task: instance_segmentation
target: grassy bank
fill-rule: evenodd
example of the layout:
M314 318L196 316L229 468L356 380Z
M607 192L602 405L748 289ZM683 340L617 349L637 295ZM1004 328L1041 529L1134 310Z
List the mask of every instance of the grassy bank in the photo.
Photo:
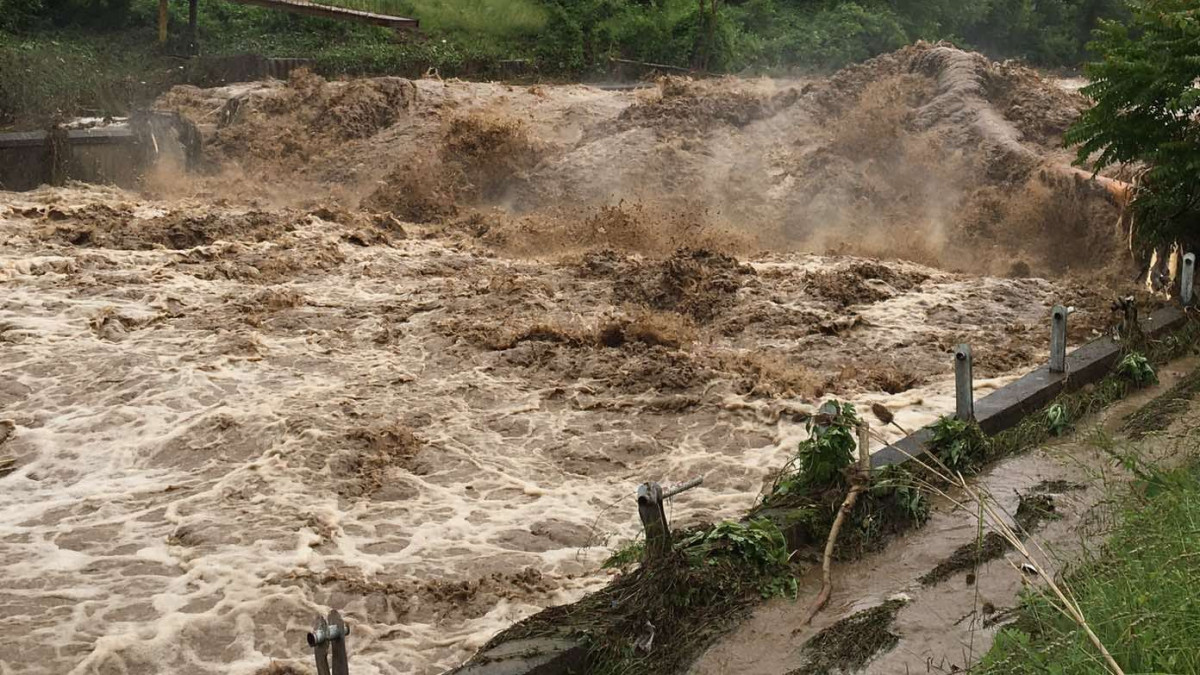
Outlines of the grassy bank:
M150 30L125 32L120 39L75 31L61 31L52 36L17 36L0 32L0 127L29 120L35 126L44 126L60 115L88 115L101 116L127 113L131 108L150 102L167 87L183 78L182 61L162 55L151 47L153 38Z
M1196 636L1200 631L1200 593L1195 584L1200 575L1200 462L1193 461L1190 467L1170 472L1150 472L1124 507L1123 522L1100 550L1064 579L1101 642L1126 673L1200 673L1200 650L1196 650ZM995 675L1014 673L1108 673L1091 643L1075 623L1058 612L1040 595L1027 595L1015 626L1003 630L981 666L981 672Z
M120 27L106 28L70 25L62 27L41 26L18 32L0 30L0 127L45 127L57 116L98 115L123 115L140 106L147 106L171 85L187 83L209 85L205 70L186 57L186 5L172 2L168 43L159 46L152 2L138 0ZM514 47L499 37L473 41L397 35L387 29L291 15L215 0L200 3L198 38L203 56L222 56L249 54L312 59L318 71L328 76L363 74L392 74L418 76L430 69L449 75L491 76Z

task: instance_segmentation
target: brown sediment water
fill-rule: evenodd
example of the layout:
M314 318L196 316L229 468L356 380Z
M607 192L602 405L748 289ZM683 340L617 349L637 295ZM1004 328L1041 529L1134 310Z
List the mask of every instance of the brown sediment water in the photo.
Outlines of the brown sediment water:
M355 673L435 673L458 662L511 622L606 584L600 561L639 532L632 498L638 483L705 477L704 485L673 501L671 521L680 525L740 516L805 433L801 418L828 396L889 406L903 427L914 429L953 409L951 350L959 341L973 344L980 395L1044 361L1051 305L1071 304L1073 344L1107 330L1114 257L1113 205L1099 191L1042 180L1037 171L1065 163L1054 137L1079 103L1025 70L924 44L821 81L669 80L642 92L386 78L331 83L300 73L288 81L172 91L159 106L188 114L203 132L208 173L184 175L164 164L138 192L79 185L0 196L0 415L16 425L1 451L16 458L17 471L0 479L0 614L9 619L10 650L0 654L1 672L253 673L273 660L307 661L303 635L315 614L336 606L349 618ZM965 137L937 113L949 98L996 108ZM1045 226L1066 193L1074 219ZM934 53L954 64L960 79L943 83ZM994 144L1031 148L991 164ZM1062 256L1059 234L1073 242L1073 263Z
M828 606L808 627L802 623L807 613L806 600L820 589L820 569L805 575L797 601L774 600L762 606L744 623L706 652L688 671L695 674L738 673L772 675L803 669L810 658L804 647L815 635L852 615L897 598L905 601L887 630L897 638L895 645L868 657L865 673L965 672L987 652L997 632L1012 618L1011 611L1029 582L1038 582L1018 569L1025 560L1015 550L1005 550L1001 556L934 582L921 578L961 550L976 543L981 532L980 513L940 499L928 524L878 553L834 568L835 587ZM977 489L991 495L1010 518L1016 516L1021 498L1036 497L1051 515L1032 530L1025 544L1043 568L1055 575L1077 561L1084 551L1096 551L1114 522L1121 489L1130 479L1094 441L1100 434L1157 466L1178 464L1187 454L1171 436L1186 435L1200 415L1200 407L1194 406L1173 424L1169 435L1133 445L1123 440L1119 429L1125 417L1195 370L1200 360L1189 356L1163 368L1159 384L1140 391L1080 425L1072 435L1031 452L999 462L972 480Z

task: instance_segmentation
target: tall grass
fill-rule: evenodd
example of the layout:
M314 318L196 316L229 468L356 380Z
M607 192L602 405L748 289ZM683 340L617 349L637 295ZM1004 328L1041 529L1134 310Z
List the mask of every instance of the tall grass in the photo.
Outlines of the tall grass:
M24 118L35 117L48 121L57 115L107 115L124 114L132 107L147 105L172 81L179 76L177 62L156 58L152 53L153 36L148 32L132 43L63 30L53 40L31 39L0 33L0 127Z
M321 4L418 19L423 29L440 32L496 37L514 37L534 33L545 25L547 14L543 6L531 0L316 0Z
M1064 579L1095 634L1127 673L1200 673L1200 516L1200 462L1188 468L1165 473L1143 468L1147 479L1129 500L1123 520L1100 553L1089 558ZM1097 673L1106 672L1091 643L1078 626L1052 607L1043 594L1027 593L1017 624L1002 631L977 672L989 675L1032 673Z

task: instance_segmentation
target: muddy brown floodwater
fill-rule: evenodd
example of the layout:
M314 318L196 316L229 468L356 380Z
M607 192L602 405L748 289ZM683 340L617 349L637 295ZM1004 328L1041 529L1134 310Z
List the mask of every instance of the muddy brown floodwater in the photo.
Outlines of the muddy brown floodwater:
M606 584L600 561L639 532L632 496L639 482L706 478L669 514L677 524L734 517L753 504L765 480L805 434L799 417L829 396L890 406L904 427L917 428L952 408L951 350L958 341L974 345L981 394L1043 360L1050 305L1073 304L1072 339L1077 342L1106 329L1120 234L1106 190L1065 171L1055 138L1079 102L1025 70L924 44L818 82L668 80L649 93L382 78L330 84L312 76L208 90L178 88L159 103L190 115L204 136L205 169L190 176L160 165L138 193L82 184L0 196L0 411L16 428L0 449L17 460L17 471L0 479L0 610L7 632L0 673L254 673L273 660L307 662L303 634L315 613L340 607L351 624L355 673L435 673L458 662L507 624ZM1054 233L1041 232L1062 198L1075 205ZM1076 246L1072 263L1055 244L1066 235Z

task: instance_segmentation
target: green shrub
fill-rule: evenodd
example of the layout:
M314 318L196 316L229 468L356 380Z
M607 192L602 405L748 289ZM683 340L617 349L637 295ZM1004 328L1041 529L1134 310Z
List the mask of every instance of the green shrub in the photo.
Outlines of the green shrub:
M765 504L797 496L812 495L828 489L845 486L845 469L853 462L857 445L854 430L860 421L853 405L831 399L821 407L821 411L807 421L808 438L800 443L796 453L778 475L774 484L764 499Z
M1139 164L1146 167L1132 205L1135 220L1134 243L1144 250L1159 244L1179 240L1194 248L1200 240L1200 145L1197 141L1200 94L1194 84L1200 76L1200 22L1194 0L1143 0L1130 3L1134 14L1129 22L1104 22L1094 45L1102 59L1087 65L1086 72L1091 81L1082 91L1096 102L1065 135L1066 142L1078 145L1077 161L1098 171L1111 164Z
M952 471L969 472L981 464L988 455L989 441L975 422L968 422L952 417L942 417L933 426L934 433L929 445L929 450L934 454Z
M1158 379L1153 366L1150 363L1146 356L1137 352L1130 352L1121 359L1116 368L1116 373L1134 385L1139 387L1157 383Z
M1065 404L1061 402L1057 402L1047 407L1045 414L1046 421L1049 432L1053 436L1060 436L1069 431L1071 427L1070 414Z
M736 566L750 572L750 576L758 580L756 584L758 592L765 598L784 595L795 597L797 590L796 577L790 573L788 547L783 534L775 523L765 518L757 518L746 522L725 521L708 530L697 531L683 538L678 545L692 566L716 567L726 560L734 560Z

